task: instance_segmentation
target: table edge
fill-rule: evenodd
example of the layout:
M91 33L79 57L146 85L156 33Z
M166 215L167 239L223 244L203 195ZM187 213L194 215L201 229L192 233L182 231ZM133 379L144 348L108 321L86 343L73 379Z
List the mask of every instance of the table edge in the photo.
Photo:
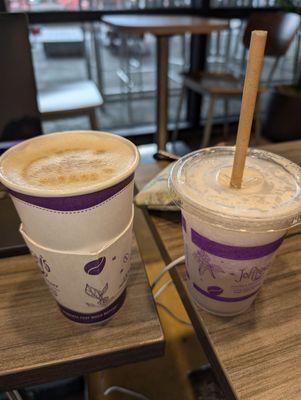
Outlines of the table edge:
M229 23L223 20L217 25L212 28L214 29L198 29L197 25L187 30L187 27L183 26L177 29L176 28L164 27L165 26L158 27L146 26L148 27L138 26L127 26L112 22L107 19L111 16L105 16L101 18L101 22L102 22L111 27L122 32L129 33L134 33L138 34L149 33L155 36L170 36L181 35L187 33L205 35L210 33L214 31L220 31L225 30L229 28ZM112 17L117 17L120 15L115 15ZM214 18L210 19L219 20ZM149 16L146 13L145 16ZM190 17L192 15L186 15ZM122 18L124 16L121 14Z
M4 391L22 388L34 385L53 381L57 379L62 379L81 375L102 370L147 360L163 356L165 351L165 341L163 331L161 331L161 337L150 343L144 344L133 349L126 349L118 350L112 353L109 352L104 355L96 355L84 357L79 357L74 360L70 360L63 362L57 362L50 364L39 365L34 368L21 370L0 375L0 390ZM132 360L128 362L123 357L124 351L131 356ZM86 366L87 362L90 364L88 368ZM80 371L85 367L85 371Z
M0 373L0 391L5 391L53 381L57 379L62 379L70 377L77 376L110 368L147 360L163 356L165 352L165 337L158 311L154 305L154 309L159 325L158 336L132 348L128 346L112 351L108 350L106 353L85 355L80 355L68 360L45 362L36 365L32 368L21 368L11 369L6 373ZM133 231L137 245L141 267L143 268L146 281L149 287L149 282L141 252L137 240L137 234ZM129 362L124 358L132 358ZM14 257L25 256L22 254ZM91 365L86 367L87 362ZM29 253L25 255L31 257ZM154 302L153 295L151 300ZM126 353L127 357L122 356ZM151 289L149 289L152 295ZM98 327L101 329L101 325Z

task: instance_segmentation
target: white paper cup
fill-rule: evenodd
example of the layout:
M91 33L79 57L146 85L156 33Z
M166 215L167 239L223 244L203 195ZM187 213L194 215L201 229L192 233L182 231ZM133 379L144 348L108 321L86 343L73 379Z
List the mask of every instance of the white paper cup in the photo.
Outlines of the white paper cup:
M30 251L42 273L51 293L57 302L61 311L66 317L75 322L88 324L97 323L102 323L113 317L122 306L125 300L127 280L129 275L133 219L134 213L132 208L132 215L129 224L123 232L100 250L95 252L72 252L60 251L39 245L28 236L21 224L20 231Z
M87 250L97 250L125 230L131 218L133 197L134 179L134 174L140 159L136 146L124 138L104 132L94 132L102 136L112 136L124 146L130 147L135 157L131 167L121 173L118 177L94 186L92 191L84 188L71 195L65 195L59 191L50 196L41 190L32 191L8 180L0 171L0 177L3 185L7 187L22 222L24 229L30 238L41 245L58 250L68 251ZM32 141L43 140L40 136L18 145L21 149L24 143L28 146ZM9 156L11 149L2 156L0 164ZM68 135L68 131L52 134L46 136L63 135Z

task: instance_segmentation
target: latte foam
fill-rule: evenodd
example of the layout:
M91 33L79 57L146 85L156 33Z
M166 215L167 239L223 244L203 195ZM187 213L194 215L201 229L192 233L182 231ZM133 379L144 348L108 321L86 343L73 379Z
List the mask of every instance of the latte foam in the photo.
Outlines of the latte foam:
M137 159L137 155L131 143L117 136L100 132L83 131L67 132L42 136L27 141L5 153L0 162L0 174L6 180L27 190L42 190L48 192L58 192L70 193L82 189L108 182L130 171Z

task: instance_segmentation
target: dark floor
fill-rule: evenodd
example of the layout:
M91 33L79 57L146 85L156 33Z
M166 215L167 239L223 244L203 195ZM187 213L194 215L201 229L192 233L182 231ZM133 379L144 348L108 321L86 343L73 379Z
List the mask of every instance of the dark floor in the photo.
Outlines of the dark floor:
M22 397L23 400L84 400L87 396L83 378L75 378L54 382L50 384L41 385L29 388L28 389L19 391L19 393ZM217 382L212 370L209 365L205 365L198 370L194 371L189 374L189 380L191 385L192 385L195 396L195 400L226 400ZM0 400L6 400L9 398L4 393L0 394ZM130 398L127 396L123 396L125 399Z
M189 375L189 379L193 387L195 394L197 400L226 400L226 399L221 390L214 375L210 365L203 365L199 370L191 372Z

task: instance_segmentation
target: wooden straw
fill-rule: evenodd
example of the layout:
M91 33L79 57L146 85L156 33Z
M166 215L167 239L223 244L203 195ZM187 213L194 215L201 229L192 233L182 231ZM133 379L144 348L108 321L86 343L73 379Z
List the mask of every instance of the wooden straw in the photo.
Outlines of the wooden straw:
M249 56L244 84L241 107L238 129L236 143L236 147L231 178L230 185L234 188L241 188L247 152L249 143L254 111L262 66L267 35L267 31L259 31L254 30L251 35L251 40L249 50Z

